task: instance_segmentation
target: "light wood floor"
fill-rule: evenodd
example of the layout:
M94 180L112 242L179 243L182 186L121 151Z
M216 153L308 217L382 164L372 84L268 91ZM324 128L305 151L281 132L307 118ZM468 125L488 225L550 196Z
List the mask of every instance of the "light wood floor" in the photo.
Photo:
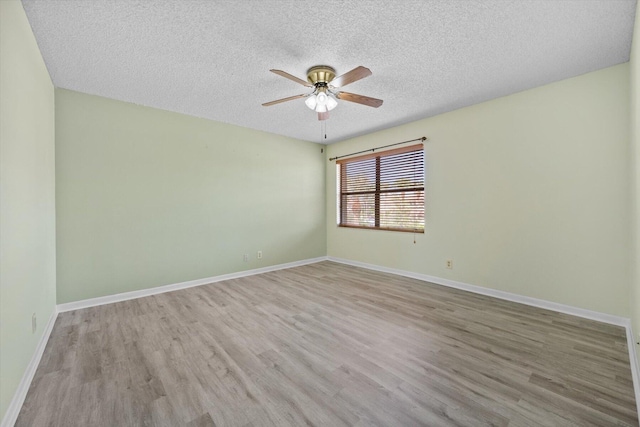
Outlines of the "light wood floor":
M302 426L307 425L340 426L484 426L638 426L638 422L624 330L621 328L395 276L328 262L315 264L118 303L60 314L16 425L21 426Z

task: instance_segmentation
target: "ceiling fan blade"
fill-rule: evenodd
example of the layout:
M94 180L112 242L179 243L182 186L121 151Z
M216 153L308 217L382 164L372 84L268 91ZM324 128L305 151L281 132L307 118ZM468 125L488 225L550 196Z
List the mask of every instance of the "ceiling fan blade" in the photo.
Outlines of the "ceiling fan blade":
M281 70L271 69L270 71L281 76L298 83L307 87L314 87L314 85L306 81L301 79Z
M383 100L361 95L345 92L338 92L336 95L338 99L342 100L361 104L372 107L377 108L383 104Z
M358 66L352 70L340 76L333 79L330 83L330 85L337 88L342 87L366 77L370 76L373 73L367 68L362 66Z
M300 94L300 95L291 96L289 97L276 100L269 102L263 103L262 106L269 106L296 99L305 97L308 95L304 94Z
M329 113L328 111L326 112L319 112L318 115L318 120L320 121L327 120L329 117Z

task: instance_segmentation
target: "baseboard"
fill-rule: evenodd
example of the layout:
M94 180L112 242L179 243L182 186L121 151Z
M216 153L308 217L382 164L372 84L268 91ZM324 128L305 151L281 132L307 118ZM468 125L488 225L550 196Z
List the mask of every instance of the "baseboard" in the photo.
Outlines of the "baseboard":
M634 333L630 319L626 326L627 339L629 355L631 367L634 388L636 399L636 405L638 414L638 418L640 421L640 368L637 356L636 347L636 342Z
M326 256L314 258L249 270L178 283L155 287L141 290L122 293L61 304L57 306L58 312L65 312L124 301L164 293L197 286L259 274L311 264L327 260Z
M382 272L389 273L425 281L436 284L463 290L475 293L545 309L585 318L619 326L626 327L629 319L622 317L575 307L545 300L539 299L465 283L443 278L402 270L396 269L345 259L333 257L328 257L328 260L340 263Z
M0 427L13 427L16 421L25 399L28 391L41 359L54 326L58 313L57 309L54 306L54 310L51 315L31 359L25 371L2 420Z
M345 259L328 256L327 260L331 261L377 271L394 274L471 292L536 307L563 313L622 327L626 329L627 342L637 407L639 420L640 418L640 369L636 355L636 347L630 319L571 306L540 299L515 294L442 278L408 271L396 269Z

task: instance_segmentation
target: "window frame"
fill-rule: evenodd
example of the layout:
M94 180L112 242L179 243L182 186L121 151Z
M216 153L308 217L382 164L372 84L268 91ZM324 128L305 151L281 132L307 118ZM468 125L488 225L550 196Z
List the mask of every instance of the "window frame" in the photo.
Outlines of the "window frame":
M337 213L338 227L402 232L419 233L424 233L425 223L425 177L424 144L413 145L385 151L375 152L360 156L341 159L336 161L337 173ZM422 228L384 227L380 226L381 220L380 197L382 194L397 193L413 193L417 191L422 191ZM408 187L405 189L399 189L383 190L381 187L381 178L382 172L380 159L383 158L417 151L421 151L422 173L421 186ZM347 186L343 184L344 178L343 165L369 160L374 158L376 159L375 174L375 190L370 190L343 194L343 189ZM374 225L358 225L346 223L346 204L344 201L348 195L360 194L363 195L370 194L374 194Z

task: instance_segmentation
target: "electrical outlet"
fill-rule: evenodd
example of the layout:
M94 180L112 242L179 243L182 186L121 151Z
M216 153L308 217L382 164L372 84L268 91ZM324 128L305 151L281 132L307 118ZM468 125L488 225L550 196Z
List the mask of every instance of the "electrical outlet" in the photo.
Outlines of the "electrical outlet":
M243 260L244 262L248 262L249 260L249 256L248 254L244 254L243 256Z
M257 251L257 259L262 259L263 256L262 251Z
M446 263L446 268L449 269L453 269L453 260L447 260Z
M32 316L32 333L35 333L37 329L37 320L36 313L33 313Z

